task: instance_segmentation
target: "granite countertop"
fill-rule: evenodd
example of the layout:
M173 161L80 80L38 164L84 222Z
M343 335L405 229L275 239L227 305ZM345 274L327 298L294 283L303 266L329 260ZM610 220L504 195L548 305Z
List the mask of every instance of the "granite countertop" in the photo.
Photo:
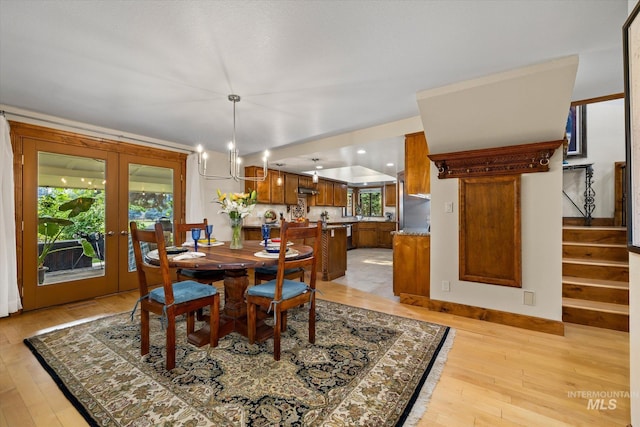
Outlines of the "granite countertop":
M398 235L419 236L430 236L430 231L426 228L407 228L409 229L405 229L398 231L391 231L392 235L396 234Z

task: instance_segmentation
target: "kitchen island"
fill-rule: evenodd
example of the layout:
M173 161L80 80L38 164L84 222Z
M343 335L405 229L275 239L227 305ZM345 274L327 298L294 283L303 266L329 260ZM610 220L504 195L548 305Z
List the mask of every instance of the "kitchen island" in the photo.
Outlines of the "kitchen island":
M347 264L347 251L346 228L342 225L328 225L322 229L321 253L318 259L318 271L321 275L322 280L328 281L345 275ZM244 237L247 240L261 240L261 227L250 225L243 227ZM280 236L280 228L278 223L271 224L271 237L275 238ZM313 242L304 241L305 245L312 246Z

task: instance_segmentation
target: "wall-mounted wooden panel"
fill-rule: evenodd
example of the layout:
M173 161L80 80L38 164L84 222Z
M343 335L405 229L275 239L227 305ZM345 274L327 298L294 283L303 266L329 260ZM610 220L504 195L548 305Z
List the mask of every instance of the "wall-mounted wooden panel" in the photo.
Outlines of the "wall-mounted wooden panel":
M459 276L461 280L516 287L522 287L521 270L521 233L520 210L520 174L510 176L467 178L459 179L459 204L460 208L459 227Z

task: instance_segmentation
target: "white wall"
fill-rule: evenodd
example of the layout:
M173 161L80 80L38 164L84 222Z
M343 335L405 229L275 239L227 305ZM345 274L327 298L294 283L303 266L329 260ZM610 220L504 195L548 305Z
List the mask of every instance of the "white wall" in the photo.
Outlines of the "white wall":
M614 162L625 161L624 99L621 98L587 105L586 121L587 125L586 139L587 145L587 158L569 158L568 163L573 164L593 163L594 174L592 188L595 192L595 208L592 214L593 218L614 218ZM563 191L584 211L584 201L585 179L584 171L580 169L572 171L566 171L563 175ZM563 217L580 217L580 213L564 195L563 198Z
M217 202L217 189L224 193L239 192L244 192L244 183L235 181L230 179L224 180L207 180L200 177L200 188L202 192L202 198L204 201L203 212L209 223L214 225L213 235L217 240L231 240L231 230L228 215L224 214L219 214L220 206ZM222 175L224 171L228 171L228 157L227 153L223 153L208 151L209 157L207 161L207 171L212 174L217 173ZM186 206L187 218L189 218L189 206ZM188 171L186 175L189 177L193 175ZM187 187L192 183L187 182Z
M562 316L561 297L561 243L562 227L560 198L550 188L560 189L562 156L554 155L551 160L549 172L543 173L523 174L521 182L522 268L522 288L518 288L463 281L459 280L458 213L458 179L438 179L436 168L431 168L431 218L433 226L431 232L431 299L441 300L561 321ZM525 290L535 292L535 304L531 306L523 305L523 294ZM454 213L444 213L445 202L453 202ZM450 292L442 291L441 284L443 280L450 281Z

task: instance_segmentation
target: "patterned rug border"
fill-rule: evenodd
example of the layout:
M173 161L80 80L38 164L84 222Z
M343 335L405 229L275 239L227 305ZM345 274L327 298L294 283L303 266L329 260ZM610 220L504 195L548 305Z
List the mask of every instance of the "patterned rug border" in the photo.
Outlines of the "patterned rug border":
M409 427L417 425L425 411L433 391L440 378L448 357L448 353L452 346L456 331L454 328L436 323L414 319L410 317L397 315L331 301L318 299L318 301L369 311L381 313L391 317L436 325L445 329L432 357L416 387L403 412L396 423L396 427ZM40 353L31 341L45 335L59 331L71 329L94 322L104 321L108 319L131 314L126 310L125 312L90 318L85 321L63 324L46 329L40 333L24 339L23 342L29 349L65 396L90 426L101 426L98 422L72 392L64 381ZM421 407L416 407L416 403L420 403Z

